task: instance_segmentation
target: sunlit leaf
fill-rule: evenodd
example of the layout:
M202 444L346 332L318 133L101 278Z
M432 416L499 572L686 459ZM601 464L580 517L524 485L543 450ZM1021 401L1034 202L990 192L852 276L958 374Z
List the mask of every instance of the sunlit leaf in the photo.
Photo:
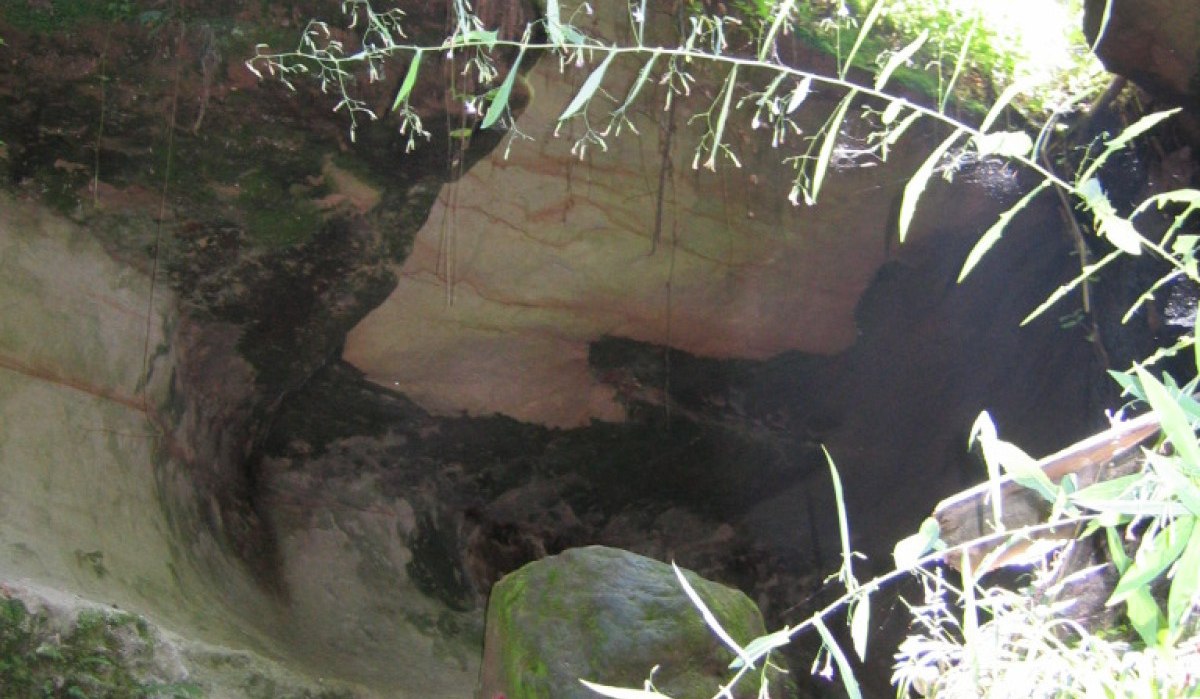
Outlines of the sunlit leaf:
M1181 106L1172 109L1156 112L1142 117L1132 124L1124 129L1114 138L1106 143L1106 150L1115 150L1123 148L1139 136L1153 128L1163 121L1182 111Z
M652 690L644 690L616 687L599 684L580 679L579 681L590 690L604 696L610 697L613 699L671 699L671 697Z
M940 540L940 527L936 519L929 517L923 521L917 533L903 539L894 546L893 555L897 569L906 570L916 566L920 559L935 548Z
M1091 180L1110 156L1122 149L1134 139L1179 112L1182 108L1175 108L1170 110L1161 111L1144 116L1105 144L1105 150L1088 165L1078 178L1081 183Z
M848 612L851 637L854 649L860 660L865 661L869 637L870 623L870 603L869 594L857 599Z
M1024 81L1018 81L1011 84L1006 88L992 105L979 128L979 133L986 133L1010 102L1017 96L1026 90L1029 86L1028 82Z
M1023 209L1039 194L1050 185L1050 180L1045 180L1025 195L1018 202L1001 214L977 242L968 255L961 270L957 281L961 283L991 248L1000 240L1004 231L1016 215Z
M1151 208L1163 208L1164 206L1177 204L1192 207L1200 207L1200 189L1178 189L1157 194L1147 198L1140 203L1135 210L1135 215Z
M1196 517L1184 517L1175 520L1156 532L1145 534L1131 565L1122 575L1107 603L1113 605L1126 600L1137 591L1148 589L1149 584L1179 558L1188 542L1196 521Z
M814 168L813 183L809 198L811 204L815 204L826 173L828 165L831 160L834 147L840 135L840 131L843 120L852 100L857 94L857 90L852 90L844 96L837 109L827 123L825 137Z
M557 46L564 43L564 39L561 21L560 9L558 0L546 0L545 19L547 33L551 43Z
M922 30L915 39L902 49L892 55L877 77L874 86L876 90L882 89L895 70L909 61L916 52L922 47L929 37L929 30Z
M997 463L1011 479L1019 484L1036 492L1049 502L1054 502L1057 497L1057 488L1035 460L1014 444L998 438L988 413L984 411L977 419L972 431L972 441L977 441L989 466ZM996 521L997 526L1001 526L1002 522Z
M831 455L823 445L822 450L826 459L830 472L835 498L835 503L838 519L840 541L843 561L839 576L849 591L853 591L857 584L852 571L853 552L850 547L850 540L849 527L842 483L838 471Z
M1153 452L1147 452L1145 458L1160 482L1182 505L1191 515L1200 516L1200 488L1186 475L1182 472L1185 468L1194 473L1196 466L1177 456L1169 457Z
M1188 463L1200 466L1200 445L1197 441L1194 431L1183 410L1163 385L1141 366L1135 366L1135 373L1145 392L1146 399L1158 417L1164 433L1178 454Z
M812 81L812 76L805 76L791 93L785 112L789 114L793 113L804 101L810 92Z
M1105 534L1111 560L1119 573L1123 574L1132 563L1131 559L1126 555L1123 542L1119 533L1116 528L1111 526L1106 528Z
M883 112L880 118L882 124L886 126L891 124L902 112L904 108L909 105L906 100L898 99L889 103Z
M964 133L964 129L958 128L938 146L934 149L906 184L902 198L898 223L898 234L900 242L904 242L915 213L918 202L927 185L929 179L945 154Z
M558 121L564 121L570 118L580 111L591 99L602 83L605 72L617 54L613 52L608 54L598 67L590 74L563 113L559 116Z
M655 51L640 70L634 84L630 89L625 100L618 111L623 112L629 108L636 98L647 81L655 63L660 55L660 51Z
M1200 589L1200 532L1194 528L1185 549L1178 560L1168 597L1167 614L1169 632L1174 636L1182 632L1181 623L1190 608L1198 602L1197 594Z
M862 699L862 693L854 675L849 661L824 623L820 616L814 616L812 622L822 639L824 646L836 663L840 677L849 699Z
M945 113L947 102L953 93L958 80L968 62L967 57L976 31L981 21L981 14L977 11L974 17L959 50L951 76L942 90L942 95L938 107L939 112Z
M1160 627L1160 621L1161 611L1147 588L1140 588L1133 591L1125 601L1127 606L1126 614L1135 630L1147 646L1153 647L1159 644L1158 632Z
M774 649L787 645L791 640L791 629L786 626L781 630L756 638L745 645L744 651L752 663L758 660ZM745 660L739 656L730 663L730 669L739 669L745 665Z
M1099 230L1117 248L1128 254L1137 255L1141 254L1141 243L1142 239L1131 221L1123 217L1117 216L1108 216L1101 219L1099 223Z
M1098 271L1120 257L1122 253L1118 250L1111 252L1099 261L1084 268L1079 275L1066 284L1062 285L1057 289L1033 311L1023 319L1020 325L1023 327L1034 320Z
M489 128L497 122L507 109L510 95L517 76L520 63L524 55L524 48L521 49L510 69L508 74L495 95L481 124L481 128Z
M1095 53L1101 41L1104 37L1108 28L1111 19L1112 11L1112 7L1114 0L1104 0L1103 12L1097 33L1095 39L1089 48L1091 52Z
M483 45L492 49L498 40L498 31L474 30L466 32L454 35L451 39L450 46L453 47Z
M706 169L715 170L716 164L716 158L721 149L724 132L731 106L732 98L736 85L738 67L735 63L725 81L723 101L712 136L712 147L710 155L705 164Z
M717 619L687 580L682 571L673 561L672 567L685 592L706 623L718 638L746 663L752 665L751 661L745 650L726 632Z
M423 50L417 50L414 54L405 77L392 105L391 110L394 111L407 101L410 94L415 84L423 54Z
M858 51L880 17L888 3L883 0L877 0L862 21L854 43L846 56L839 72L839 77L844 79L852 66Z
M975 137L972 141L980 156L1014 157L1018 158L1027 156L1033 148L1033 142L1030 136L1024 131L1014 131L1010 132L992 132Z
M1120 501L1130 488L1144 479L1143 474L1131 474L1092 484L1072 494L1069 499L1076 504L1093 509L1097 509L1107 503Z

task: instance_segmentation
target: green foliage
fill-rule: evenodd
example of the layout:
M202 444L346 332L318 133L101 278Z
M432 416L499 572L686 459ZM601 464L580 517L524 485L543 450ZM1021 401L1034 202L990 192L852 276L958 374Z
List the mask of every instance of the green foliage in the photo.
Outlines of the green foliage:
M646 45L646 3L629 2L633 45L618 45L580 31L558 0L546 0L546 14L517 41L501 40L457 0L454 28L441 47L409 45L396 23L371 12L366 0L348 3L357 22L367 18L362 50L356 52L334 40L324 23L311 22L297 52L261 53L248 63L252 70L289 80L311 72L352 118L377 116L346 89L359 70L378 80L386 59L408 55L410 68L392 109L405 112L423 51L462 53L482 92L465 98L465 110L482 115L481 127L503 127L518 137L509 102L516 66L501 79L491 52L501 48L548 52L589 73L557 121L579 126L572 152L580 156L637 126L630 115L651 81L664 86L666 109L683 100L704 100L690 112L703 131L694 149L693 168L741 163L727 135L738 120L769 130L783 162L796 169L788 199L815 205L848 120L857 118L872 131L865 152L882 160L917 120L940 122L947 133L912 176L900 204L899 237L904 240L930 179L954 173L947 161L970 158L1006 160L1032 173L1040 182L990 227L967 257L959 279L974 270L1015 218L1042 190L1056 189L1065 204L1091 213L1091 232L1113 250L1093 264L1079 240L1081 275L1054 293L1027 321L1041 314L1122 255L1153 255L1171 267L1165 280L1185 278L1200 283L1195 253L1200 236L1183 232L1189 215L1200 210L1200 192L1185 189L1154 196L1125 215L1111 203L1097 175L1105 161L1175 113L1149 114L1086 155L1072 176L1060 176L1045 163L1043 144L1058 112L1073 108L1092 73L1081 58L1078 74L1060 74L1050 90L1032 92L1009 40L948 0L813 3L790 0L735 0L733 16L690 15L677 45ZM1146 450L1139 474L1078 489L1070 477L1055 483L1019 448L1002 440L985 413L973 433L988 461L995 529L975 540L949 547L932 519L895 547L895 570L862 583L855 576L839 476L829 459L839 509L843 562L834 576L845 593L808 619L739 646L693 594L696 609L735 656L728 687L770 664L770 654L803 632L816 632L822 643L814 668L840 676L848 696L860 695L845 654L825 623L832 614L846 612L854 649L861 659L866 654L871 594L911 575L923 582L925 602L911 607L917 628L900 649L894 680L903 693L974 697L1002 691L1023 696L1179 696L1200 691L1200 678L1188 673L1187 643L1194 644L1200 564L1200 446L1193 431L1200 422L1200 405L1191 396L1197 385L1179 387L1139 366L1117 379L1159 417L1165 439L1161 448ZM1005 563L1005 556L1021 546L1044 580L1060 575L1068 557L1047 558L1056 545L1037 545L1036 535L1071 528L1075 542L1102 532L1120 577L1108 604L1123 607L1130 634L1111 637L1064 618L1062 608L1024 591L981 585L979 575ZM1012 481L1035 491L1051 510L1047 521L1008 531L1003 526L1002 486ZM777 42L791 33L824 47L837 61L836 73L825 74L783 64ZM804 134L793 118L815 89L840 98L817 133ZM1138 228L1138 215L1155 207L1177 213L1165 236L1154 241ZM609 66L623 56L642 65L631 87L608 84ZM661 697L650 678L640 690L588 684L599 693L620 699ZM1055 113L1044 126L1027 130L1009 126L1049 110ZM923 81L925 101L902 94L910 80ZM944 563L961 560L961 582L944 575ZM1161 357L1193 346L1200 364L1200 343L1189 337ZM708 67L706 90L694 89L700 62ZM729 48L734 35L751 37L740 53ZM421 133L412 115L401 113L403 127ZM979 562L968 553L985 544L992 551ZM976 110L953 109L974 99L988 107Z
M196 686L187 684L165 684L145 681L130 667L139 653L148 653L152 646L145 621L130 614L82 611L68 630L57 629L43 612L30 612L20 600L0 596L0 683L5 697L53 699L191 699L202 696Z

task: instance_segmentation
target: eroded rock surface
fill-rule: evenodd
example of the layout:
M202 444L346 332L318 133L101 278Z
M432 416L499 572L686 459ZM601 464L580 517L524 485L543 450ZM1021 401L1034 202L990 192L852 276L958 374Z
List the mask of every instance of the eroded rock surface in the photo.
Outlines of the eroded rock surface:
M498 149L441 191L407 258L397 268L397 289L349 333L343 357L374 381L404 393L435 413L501 414L557 427L581 427L593 419L620 421L626 416L615 390L587 372L588 345L604 336L623 337L713 358L764 359L790 350L827 355L846 350L857 338L854 309L879 268L895 256L895 218L903 185L938 138L921 123L884 162L855 152L867 136L848 126L817 206L792 205L787 198L797 171L780 162L787 152L771 147L770 128L750 132L741 113L729 140L742 165L721 159L715 173L692 163L704 131L689 117L708 106L701 88L677 110L663 111L666 87L649 85L631 116L641 132L608 137L605 151L593 144L582 159L574 148L582 126L567 126L554 138L558 117L575 92L578 81L562 76L555 60L545 60L523 77L533 96L515 126L534 139ZM988 185L931 193L910 238L915 242L932 232L930 220L981 221L999 212L1017 184L999 172ZM807 132L817 132L842 95L817 89L796 117ZM601 6L588 29L611 40L626 33L623 7ZM632 83L641 64L620 59L606 73L607 85ZM716 85L721 77L695 67L701 85ZM651 25L670 26L670 18L659 11ZM964 236L976 234L970 224L954 232Z

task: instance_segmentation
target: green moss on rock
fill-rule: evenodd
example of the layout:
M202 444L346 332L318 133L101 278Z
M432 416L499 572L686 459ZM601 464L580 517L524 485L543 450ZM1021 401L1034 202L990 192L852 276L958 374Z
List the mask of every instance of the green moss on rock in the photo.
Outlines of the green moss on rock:
M144 667L152 661L153 643L147 624L143 619L127 613L84 610L64 629L59 627L43 612L30 610L18 599L0 597L0 683L6 698L42 697L47 698L130 699L146 697L177 698L201 696L199 689L189 684L163 684L147 679Z
M505 696L509 699L583 699L595 696L579 682L580 678L613 686L640 687L654 666L660 667L653 678L660 692L678 698L710 696L727 680L732 652L715 637L685 593L669 565L618 549L595 546L575 549L527 565L495 584L489 604L481 697ZM689 581L730 635L742 645L765 633L763 619L755 604L743 593L686 572ZM739 698L758 695L755 682L742 681L733 693Z

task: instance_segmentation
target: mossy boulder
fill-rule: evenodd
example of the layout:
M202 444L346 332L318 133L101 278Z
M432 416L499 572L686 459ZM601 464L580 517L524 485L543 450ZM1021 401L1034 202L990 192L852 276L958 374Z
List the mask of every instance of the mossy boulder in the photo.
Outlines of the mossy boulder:
M626 551L599 546L573 549L529 564L500 580L492 589L487 615L484 656L478 698L483 699L592 699L599 696L581 684L580 678L606 685L640 688L655 666L654 683L657 690L676 699L713 696L720 684L728 681L733 653L716 638L689 599L669 565ZM703 579L688 570L686 577L732 638L743 644L764 633L764 621L758 608L743 592ZM734 696L756 696L757 683L741 682Z

